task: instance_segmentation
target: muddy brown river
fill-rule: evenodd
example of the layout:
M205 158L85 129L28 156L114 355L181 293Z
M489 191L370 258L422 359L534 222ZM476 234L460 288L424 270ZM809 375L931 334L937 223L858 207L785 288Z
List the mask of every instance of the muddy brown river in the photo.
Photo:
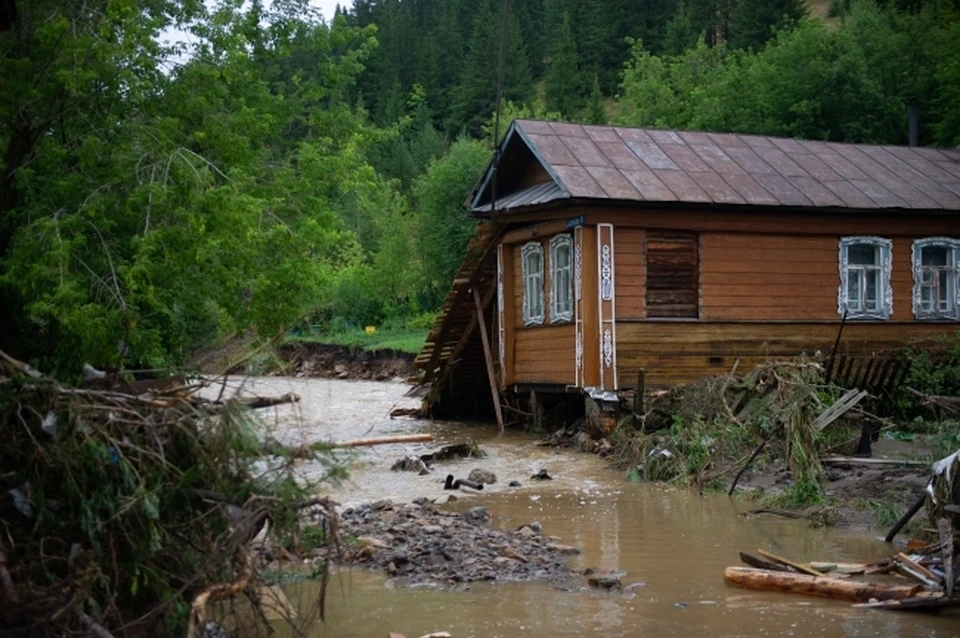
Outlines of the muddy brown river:
M299 393L302 403L263 410L278 439L288 444L429 431L438 438L434 444L381 446L359 452L347 483L322 490L345 505L386 498L404 502L420 496L443 497L442 479L448 472L460 477L476 466L496 472L498 483L481 493L458 493L460 500L445 506L456 510L483 504L492 515L491 526L508 529L539 520L545 533L584 550L570 562L574 566L625 570L624 585L640 583L629 595L588 589L562 590L546 583L485 583L455 588L392 586L385 575L356 568L339 570L330 585L327 623L316 622L307 634L312 638L383 637L392 631L415 637L433 631L448 631L454 638L516 636L960 636L960 618L851 608L847 603L791 595L740 590L725 586L722 576L725 567L739 564L738 552L762 548L800 560L866 562L889 554L891 547L866 534L834 529L812 529L807 522L767 517L743 518L737 513L750 507L720 494L699 495L652 485L632 485L603 461L591 455L536 446L535 436L511 432L499 439L491 424L439 423L405 419L389 420L391 408L416 406L417 400L402 397L409 386L399 383L268 378L244 381L244 390L260 394ZM392 463L407 454L420 454L440 444L475 439L488 454L486 458L442 463L431 476L389 471ZM312 607L318 585L310 581L285 588L292 605L303 610ZM529 476L545 468L555 480L534 483ZM323 469L306 464L300 469L306 478L317 477ZM522 487L508 488L510 480L520 480ZM278 628L280 636L292 635Z

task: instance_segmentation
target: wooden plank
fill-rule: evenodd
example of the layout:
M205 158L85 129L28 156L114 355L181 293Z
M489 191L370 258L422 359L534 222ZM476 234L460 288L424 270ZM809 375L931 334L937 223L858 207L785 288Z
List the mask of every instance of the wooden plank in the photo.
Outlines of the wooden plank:
M486 369L489 380L491 395L496 416L498 428L498 432L502 434L504 430L504 424L500 404L500 396L494 370L494 366L484 318L484 309L479 292L475 286L472 291L476 309L478 323L486 364Z
M800 573L816 576L821 575L814 570L806 566L791 561L787 559L767 551L758 548L757 552L766 559L785 565Z

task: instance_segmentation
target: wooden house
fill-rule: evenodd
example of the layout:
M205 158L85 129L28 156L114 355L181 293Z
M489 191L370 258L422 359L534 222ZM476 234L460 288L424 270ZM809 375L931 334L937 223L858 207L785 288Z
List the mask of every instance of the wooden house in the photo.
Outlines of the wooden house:
M728 372L736 360L744 371L765 359L831 351L844 323L839 349L847 354L883 352L956 332L960 318L960 151L818 142L744 135L621 128L519 120L512 124L500 145L496 170L491 162L469 198L470 213L482 219L441 315L419 360L436 414L455 414L490 399L490 377L500 392L543 392L586 394L609 401L636 383L638 370L645 370L647 384L664 386Z

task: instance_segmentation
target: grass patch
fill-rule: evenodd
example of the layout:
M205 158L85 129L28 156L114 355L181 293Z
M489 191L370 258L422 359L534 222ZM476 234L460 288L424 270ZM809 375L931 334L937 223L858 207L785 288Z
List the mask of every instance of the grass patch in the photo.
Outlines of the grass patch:
M856 509L863 511L869 511L873 516L876 522L877 527L887 529L891 528L899 519L903 512L895 504L879 499L861 499L856 500L855 505Z
M766 497L762 500L762 506L768 508L801 509L814 505L821 505L825 503L823 490L818 483L810 480L799 480L781 491Z
M360 328L329 334L311 334L291 335L287 340L288 342L313 343L351 347L369 351L390 350L414 354L419 353L423 347L428 331L421 328L387 328L379 329L372 334L368 334L364 329Z

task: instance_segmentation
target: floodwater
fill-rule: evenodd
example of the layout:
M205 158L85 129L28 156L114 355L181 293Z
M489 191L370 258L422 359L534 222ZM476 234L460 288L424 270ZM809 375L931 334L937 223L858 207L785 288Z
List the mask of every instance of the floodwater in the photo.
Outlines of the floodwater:
M623 584L640 583L632 595L588 589L560 590L547 583L484 583L451 589L435 587L393 588L383 574L346 568L335 575L328 593L326 622L313 625L307 632L312 638L381 637L392 631L414 637L433 631L449 631L455 638L505 636L960 636L960 618L851 608L848 603L784 594L739 590L723 584L724 567L739 564L738 552L761 548L799 560L862 562L884 557L892 548L868 535L839 530L811 529L807 522L773 517L742 518L737 512L748 507L717 493L704 496L655 486L631 484L596 456L535 446L536 438L514 432L497 439L494 426L388 419L391 408L416 405L416 400L404 398L405 384L273 378L250 380L246 389L258 394L299 393L302 403L263 410L265 418L278 427L277 437L287 444L429 431L438 438L434 444L388 445L361 451L347 484L322 490L344 504L388 498L400 501L444 495L441 482L447 472L463 477L475 466L495 471L499 481L490 491L468 495L461 491L451 510L484 505L493 516L492 525L508 530L532 521L542 522L544 532L584 551L571 559L571 566L624 570ZM476 439L489 457L441 464L431 476L390 472L389 465L406 454L420 454L441 444ZM287 586L286 591L295 608L310 609L317 594L315 582ZM538 469L546 469L555 479L538 483L528 479ZM508 488L510 480L520 480L521 488ZM304 466L307 477L316 471Z

